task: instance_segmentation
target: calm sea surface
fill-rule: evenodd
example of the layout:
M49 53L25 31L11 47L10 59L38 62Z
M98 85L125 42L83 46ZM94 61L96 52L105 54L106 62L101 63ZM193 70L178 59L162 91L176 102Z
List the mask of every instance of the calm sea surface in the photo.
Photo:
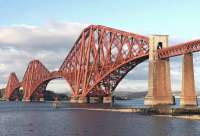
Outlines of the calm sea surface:
M133 113L120 113L114 112L92 111L79 110L70 108L83 107L101 108L120 107L132 107L143 106L143 99L135 99L137 100L120 101L116 101L114 105L92 104L85 104L81 105L75 104L70 104L67 102L62 102L61 108L57 109L52 109L52 102L36 102L32 103L12 102L0 102L0 136L194 136L200 136L200 121L184 120L180 119L176 119L164 117L159 117L140 115Z

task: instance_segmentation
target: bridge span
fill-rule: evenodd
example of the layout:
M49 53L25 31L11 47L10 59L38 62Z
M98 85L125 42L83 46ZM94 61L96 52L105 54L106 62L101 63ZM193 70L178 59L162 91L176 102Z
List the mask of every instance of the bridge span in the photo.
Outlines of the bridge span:
M168 43L168 35L153 35L148 37L143 35L135 34L100 25L91 25L83 30L63 62L58 71L51 72L38 60L34 60L30 62L21 82L18 79L15 73L11 73L6 87L5 100L12 100L17 99L17 92L21 86L24 91L23 101L29 101L34 99L39 100L43 100L43 94L49 81L58 78L64 78L70 86L72 91L71 102L76 102L83 103L87 101L87 98L98 98L103 97L104 102L107 103L112 102L112 93L120 82L127 74L130 71L139 64L146 60L149 60L149 88L147 96L145 98L145 105L173 104L174 100L171 92L170 65L169 58L181 55L184 55L183 60L182 82L181 99L180 98L181 105L197 105L194 81L193 60L192 53L200 50L200 40L193 41L177 45L169 46Z

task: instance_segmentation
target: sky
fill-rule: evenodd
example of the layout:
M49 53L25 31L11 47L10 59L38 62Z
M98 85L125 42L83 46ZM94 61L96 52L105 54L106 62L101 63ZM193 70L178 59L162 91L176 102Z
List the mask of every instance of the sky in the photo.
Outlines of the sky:
M20 80L21 80L28 64L33 59L38 59L50 70L54 70L58 69L70 49L83 28L91 24L96 24L103 25L127 31L144 35L159 34L165 34L169 35L169 39L170 45L200 38L200 7L199 9L200 1L196 0L129 0L75 0L0 0L0 88L5 87L10 72L15 71ZM148 62L139 65L129 73L117 87L117 91L147 91ZM180 82L181 79L182 57L172 58L171 62L172 90L180 90L181 85ZM54 80L49 83L47 88L59 92L64 92L70 88L64 80ZM200 84L199 59L199 54L196 52L194 59L195 70L196 90L200 90Z

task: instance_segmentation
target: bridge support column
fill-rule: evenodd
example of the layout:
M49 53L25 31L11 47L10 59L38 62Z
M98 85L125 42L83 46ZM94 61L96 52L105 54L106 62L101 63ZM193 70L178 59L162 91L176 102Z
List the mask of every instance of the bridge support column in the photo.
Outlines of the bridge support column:
M101 103L102 101L102 97L89 97L89 103Z
M78 102L79 103L88 103L88 98L86 97L79 97Z
M40 98L39 99L40 102L44 102L44 97L42 97Z
M170 70L170 68L169 60L170 59L162 60L158 58L157 51L159 48L163 48L168 47L168 36L166 35L152 35L154 36L150 36L149 43L149 70L148 93L146 97L145 96L144 104L147 105L165 105L174 104L174 100L171 91Z
M185 54L183 58L183 62L182 75L182 89L180 99L180 105L184 106L193 105L197 105L197 97L195 91L194 75L193 64L193 56L190 52L189 54Z
M103 97L103 103L106 103L104 104L108 103L112 103L114 100L112 96L105 96L107 97Z
M30 98L25 98L21 101L26 102L30 102Z
M74 97L71 97L70 99L70 103L78 103L78 98Z

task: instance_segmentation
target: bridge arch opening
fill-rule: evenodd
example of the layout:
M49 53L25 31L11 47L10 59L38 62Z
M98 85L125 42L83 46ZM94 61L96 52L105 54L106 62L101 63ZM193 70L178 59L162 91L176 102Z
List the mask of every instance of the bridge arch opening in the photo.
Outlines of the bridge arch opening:
M16 87L12 93L11 93L9 98L7 98L11 101L16 101L21 100L21 97L23 92L21 88L22 87L17 87L17 89Z
M43 82L39 85L38 86L31 95L30 100L33 101L43 101L43 100L48 101L52 101L56 98L55 97L59 98L57 99L68 100L68 98L71 94L71 90L70 86L67 81L63 78L62 77L58 77L56 78L50 79Z
M148 89L148 61L145 61L139 64L128 72L127 74L120 82L113 93L115 95L116 99L125 99L140 98L144 98L146 96Z
M49 82L46 88L46 90L52 91L53 92L57 94L64 94L68 96L72 95L71 94L71 90L70 86L67 81L63 78L57 78L59 79L54 79Z

